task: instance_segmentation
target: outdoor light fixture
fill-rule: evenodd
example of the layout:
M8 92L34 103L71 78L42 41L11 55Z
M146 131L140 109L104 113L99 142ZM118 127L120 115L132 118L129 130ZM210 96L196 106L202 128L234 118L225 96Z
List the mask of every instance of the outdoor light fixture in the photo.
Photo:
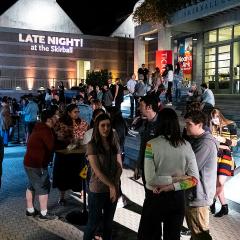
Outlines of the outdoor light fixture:
M150 41L154 39L153 37L145 37L145 41Z
M45 88L44 87L40 87L39 90L45 90Z
M18 87L17 85L16 90L22 90L22 89L19 85Z

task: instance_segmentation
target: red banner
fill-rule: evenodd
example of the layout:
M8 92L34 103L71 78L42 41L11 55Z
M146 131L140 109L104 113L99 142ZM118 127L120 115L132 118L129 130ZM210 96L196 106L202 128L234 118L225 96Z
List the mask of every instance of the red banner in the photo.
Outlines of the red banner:
M159 67L161 74L162 74L165 69L166 65L168 64L172 64L172 50L158 50L160 51L156 51L156 67Z

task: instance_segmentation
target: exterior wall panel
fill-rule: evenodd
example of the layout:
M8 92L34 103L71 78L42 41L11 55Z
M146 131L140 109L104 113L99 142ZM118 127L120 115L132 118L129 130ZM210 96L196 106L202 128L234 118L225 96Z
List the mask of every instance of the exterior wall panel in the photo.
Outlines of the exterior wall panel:
M99 37L76 34L59 33L28 30L3 28L0 28L0 68L1 74L0 78L11 79L24 79L28 78L39 79L46 79L48 82L50 78L55 79L72 79L77 77L77 60L90 61L91 70L96 70L107 69L113 73L113 77L118 77L125 78L133 72L133 40L128 38ZM52 36L67 38L83 39L83 47L73 47L73 52L69 53L42 51L39 50L39 45L43 45L45 50L50 45L44 44L24 42L19 42L19 33L23 33L23 40L27 40L25 34L33 34L47 37ZM36 45L38 50L31 50L31 47Z

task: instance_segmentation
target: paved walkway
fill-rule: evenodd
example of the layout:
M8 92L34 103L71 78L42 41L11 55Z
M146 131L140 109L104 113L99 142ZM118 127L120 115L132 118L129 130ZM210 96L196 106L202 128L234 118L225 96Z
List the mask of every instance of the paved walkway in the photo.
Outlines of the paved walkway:
M56 189L51 190L49 202L49 210L61 217L60 220L52 222L41 222L25 216L25 191L27 180L22 164L25 151L25 147L21 146L5 147L5 155L3 165L3 176L2 189L0 189L0 240L59 240L64 239L69 240L82 239L84 226L72 225L66 222L65 218L66 214L74 210L78 210L82 209L82 203L71 197L71 192L68 191L67 204L64 208L57 205L58 193ZM114 224L113 240L132 240L136 239L136 235L138 228L142 206L144 199L144 191L140 181L136 182L131 179L133 174L132 170L124 169L122 176L122 189L124 194L128 199L128 205L124 208L118 208L115 215ZM231 207L229 215L219 219L217 219L211 216L210 221L211 230L214 240L240 240L240 190L239 186L240 180L240 173L228 180L225 190ZM128 116L129 110L128 98L123 105L124 116ZM186 240L190 237L183 237L182 240Z
M74 226L66 222L64 218L67 213L73 210L78 210L82 208L82 204L71 197L69 191L68 198L68 203L66 207L61 207L56 204L58 196L56 189L52 189L50 196L49 209L61 217L61 219L53 222L41 222L25 216L25 187L27 182L22 163L25 147L18 146L5 148L5 156L3 164L3 185L0 191L0 240L51 240L64 239L69 240L82 239L82 231L85 227ZM144 198L144 191L141 182L136 182L131 179L133 171L125 168L122 177L122 185L123 193L128 197L128 206L124 208L118 208L115 215L114 231L113 240L122 240L124 235L124 240L131 240L136 239L136 234L140 218L141 210ZM211 217L210 221L211 227L211 232L215 240L235 240L240 239L240 214L231 208L229 215L219 219ZM229 181L226 186L227 196L239 202L240 196L239 184L240 178L240 173ZM184 237L185 240L190 238ZM234 191L230 189L235 189Z

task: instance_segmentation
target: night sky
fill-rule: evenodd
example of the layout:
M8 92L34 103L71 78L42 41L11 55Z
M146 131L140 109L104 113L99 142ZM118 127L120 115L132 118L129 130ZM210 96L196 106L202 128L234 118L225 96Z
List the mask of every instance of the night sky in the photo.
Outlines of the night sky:
M105 36L109 36L132 12L133 8L135 4L138 0L57 0L57 2L68 15L84 34ZM0 14L4 13L7 9L17 1L15 0L0 0Z

